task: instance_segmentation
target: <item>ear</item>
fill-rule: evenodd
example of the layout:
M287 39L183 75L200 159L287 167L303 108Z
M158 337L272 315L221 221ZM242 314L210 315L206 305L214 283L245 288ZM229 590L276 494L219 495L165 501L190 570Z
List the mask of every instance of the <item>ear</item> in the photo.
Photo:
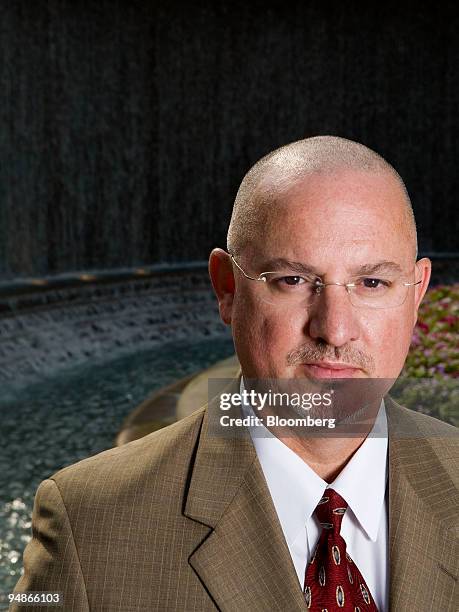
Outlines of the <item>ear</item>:
M228 325L231 323L232 308L235 290L235 283L232 263L229 254L220 248L214 248L210 254L208 267L212 285L218 301L220 316L223 322Z
M421 280L420 284L415 286L414 315L414 324L417 320L419 307L426 292L428 287L431 275L431 261L427 258L423 258L415 263L415 280L417 281Z

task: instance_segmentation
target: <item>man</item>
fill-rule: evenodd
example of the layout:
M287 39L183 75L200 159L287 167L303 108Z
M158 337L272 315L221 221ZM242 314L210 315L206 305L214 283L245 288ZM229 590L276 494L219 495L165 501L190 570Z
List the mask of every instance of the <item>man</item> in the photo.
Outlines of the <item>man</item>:
M363 433L344 437L290 435L283 429L257 436L253 427L221 434L213 430L219 410L217 399L174 425L122 447L113 449L64 469L42 483L37 493L33 521L33 537L24 554L25 574L16 587L17 592L45 591L62 592L65 610L80 611L182 610L264 611L325 610L456 610L458 565L457 520L457 438L455 428L400 407L387 397L378 400L377 422L389 437L370 437L374 418ZM401 178L379 155L359 144L341 138L316 137L288 145L261 159L244 178L237 196L228 234L228 252L215 248L210 257L209 270L223 322L231 326L242 375L227 388L232 395L259 379L322 383L341 378L343 383L395 379L403 367L418 309L430 279L430 260L417 260L416 231L410 202ZM241 413L248 415L252 408L245 404Z

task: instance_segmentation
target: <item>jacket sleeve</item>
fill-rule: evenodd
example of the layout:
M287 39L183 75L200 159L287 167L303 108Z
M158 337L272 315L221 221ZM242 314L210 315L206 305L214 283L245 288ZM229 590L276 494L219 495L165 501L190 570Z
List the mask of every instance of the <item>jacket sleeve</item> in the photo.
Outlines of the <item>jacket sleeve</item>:
M24 552L24 573L15 587L15 593L21 593L35 591L60 592L62 596L62 605L52 606L14 603L9 607L10 612L26 612L30 611L43 612L47 610L55 612L89 612L89 604L83 575L67 512L57 484L53 480L47 479L40 484L35 497L32 519L32 538Z

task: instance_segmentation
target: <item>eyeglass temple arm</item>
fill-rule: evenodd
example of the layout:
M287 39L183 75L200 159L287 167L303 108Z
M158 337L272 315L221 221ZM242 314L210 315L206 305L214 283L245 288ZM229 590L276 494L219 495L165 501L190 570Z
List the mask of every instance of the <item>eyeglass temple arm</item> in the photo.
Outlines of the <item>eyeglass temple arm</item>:
M233 255L231 253L231 258L237 267L247 279L248 279L256 281L261 281L266 282L266 278L261 276L257 278L249 276L242 268L235 259Z

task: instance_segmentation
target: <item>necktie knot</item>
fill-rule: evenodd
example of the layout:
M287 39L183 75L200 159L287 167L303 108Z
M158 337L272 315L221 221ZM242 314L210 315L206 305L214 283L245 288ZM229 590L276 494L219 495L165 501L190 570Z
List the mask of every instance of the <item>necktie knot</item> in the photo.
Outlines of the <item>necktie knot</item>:
M323 528L336 531L338 534L340 531L341 523L348 506L346 502L337 492L332 489L326 489L323 496L317 506L315 512Z

